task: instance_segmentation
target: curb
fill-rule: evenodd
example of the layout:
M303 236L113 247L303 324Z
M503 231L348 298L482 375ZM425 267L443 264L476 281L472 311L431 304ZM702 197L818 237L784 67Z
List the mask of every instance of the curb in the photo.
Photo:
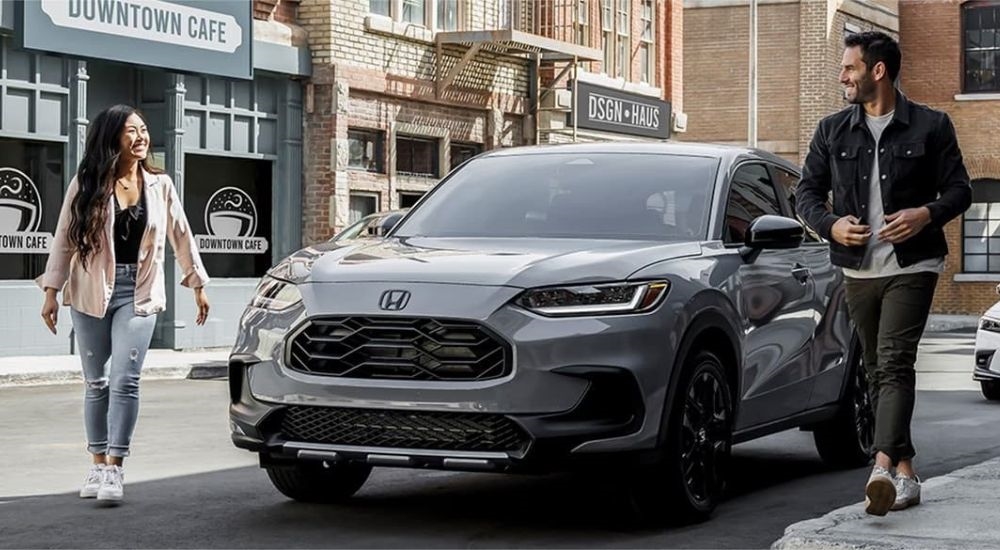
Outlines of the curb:
M824 533L829 529L834 528L844 523L855 521L870 517L865 514L862 503L855 503L832 511L820 517L795 523L787 527L782 537L771 545L771 550L789 550L794 549L813 550L900 550L913 547L913 540L906 541L897 537L892 533L887 533L879 540L854 538L843 533ZM923 484L923 489L940 490L949 485L959 481L976 478L986 472L992 472L1000 467L1000 458L994 458L984 462L964 467L950 473L928 479ZM946 539L922 541L929 545L920 547L935 547L935 543L944 543ZM977 544L968 544L964 547L982 547Z
M212 379L228 378L228 364L223 361L209 361L207 362L185 365L147 366L142 369L142 379L147 380ZM72 370L56 370L41 372L0 374L0 388L7 387L18 387L78 383L82 382L82 372L78 369Z

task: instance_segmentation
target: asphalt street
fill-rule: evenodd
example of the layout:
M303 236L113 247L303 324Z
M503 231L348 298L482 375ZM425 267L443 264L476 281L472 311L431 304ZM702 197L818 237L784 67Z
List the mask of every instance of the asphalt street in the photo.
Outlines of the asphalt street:
M75 496L88 460L82 448L81 387L70 385L0 389L5 414L0 419L0 435L11 459L0 477L0 548L138 548L473 547L563 547L764 548L781 536L785 526L861 500L866 470L830 471L818 460L810 434L792 430L735 447L735 477L727 500L709 523L681 528L630 531L619 528L613 519L614 493L607 475L513 476L379 469L349 505L305 505L289 501L273 490L251 455L231 448L225 415L226 385L218 380L149 381L143 385L143 408L132 456L127 463L126 503L112 509ZM987 403L968 381L971 367L970 338L927 338L920 357L920 384L914 428L918 467L924 477L932 477L1000 455L1000 431L996 403ZM932 379L940 388L926 386Z

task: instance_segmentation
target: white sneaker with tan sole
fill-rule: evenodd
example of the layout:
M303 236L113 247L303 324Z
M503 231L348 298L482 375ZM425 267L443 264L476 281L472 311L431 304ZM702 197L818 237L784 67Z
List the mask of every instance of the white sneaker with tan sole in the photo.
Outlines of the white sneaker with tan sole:
M865 508L866 513L873 515L882 516L886 515L896 500L896 489L894 479L888 470L879 466L875 466L869 479L866 485L865 493L866 497Z

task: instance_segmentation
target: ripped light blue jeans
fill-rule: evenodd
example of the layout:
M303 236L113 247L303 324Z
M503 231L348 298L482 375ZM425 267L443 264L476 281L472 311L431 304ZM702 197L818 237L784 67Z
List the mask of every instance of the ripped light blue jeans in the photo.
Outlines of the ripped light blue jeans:
M119 457L129 456L129 449L139 410L139 383L142 367L156 323L156 315L138 316L134 310L136 264L118 264L116 269L114 290L104 318L96 318L71 309L72 322L76 334L86 388L85 394L84 417L89 453Z

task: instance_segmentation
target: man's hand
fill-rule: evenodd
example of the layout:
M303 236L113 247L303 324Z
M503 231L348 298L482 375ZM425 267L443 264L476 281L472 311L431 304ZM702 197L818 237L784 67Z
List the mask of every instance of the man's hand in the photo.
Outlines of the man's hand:
M832 237L835 241L845 246L865 246L871 236L870 226L860 224L858 219L854 216L844 216L837 220L832 227L831 231Z
M887 224L879 232L878 236L879 240L895 244L905 241L918 233L931 222L930 210L926 207L919 207L900 210L895 213L885 217Z

